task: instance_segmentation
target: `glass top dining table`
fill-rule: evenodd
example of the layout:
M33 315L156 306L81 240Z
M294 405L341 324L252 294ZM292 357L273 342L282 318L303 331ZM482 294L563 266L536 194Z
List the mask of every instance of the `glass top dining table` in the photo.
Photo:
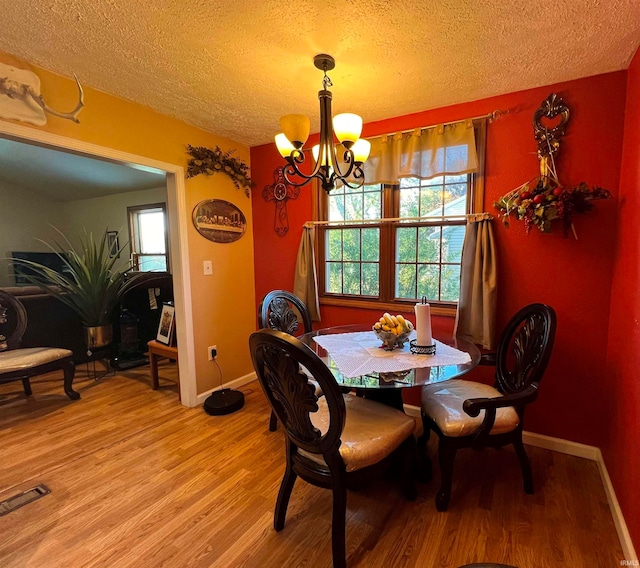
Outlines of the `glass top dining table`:
M390 373L374 372L355 377L347 377L340 370L329 353L314 340L317 336L332 334L342 334L360 332L373 332L370 325L359 324L330 327L313 331L297 337L302 342L318 355L331 371L340 386L359 389L374 390L400 389L420 386L452 379L463 375L478 365L480 358L480 351L474 344L466 340L446 334L434 330L433 338L458 350L468 353L471 359L468 363L419 367ZM405 353L410 351L408 340L403 349Z

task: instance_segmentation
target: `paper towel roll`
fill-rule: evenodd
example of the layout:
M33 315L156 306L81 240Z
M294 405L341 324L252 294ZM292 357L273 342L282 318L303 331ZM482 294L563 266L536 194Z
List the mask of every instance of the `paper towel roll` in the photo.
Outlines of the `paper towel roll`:
M430 314L430 305L427 303L418 303L415 305L416 325L416 344L419 346L429 346L433 344Z

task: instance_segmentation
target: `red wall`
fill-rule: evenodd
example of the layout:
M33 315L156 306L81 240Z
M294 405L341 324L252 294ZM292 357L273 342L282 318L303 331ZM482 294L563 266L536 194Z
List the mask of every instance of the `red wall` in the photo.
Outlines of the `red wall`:
M579 240L564 238L560 229L549 235L535 231L526 237L522 224L514 221L508 230L497 221L495 226L499 256L499 329L521 307L532 302L544 302L554 307L558 315L558 328L553 356L536 404L531 407L527 419L527 430L598 446L604 443L602 400L610 381L605 368L619 179L624 119L626 72L622 71L366 124L363 135L370 136L481 115L498 109L509 110L508 114L488 126L486 176L485 210L494 211L492 205L500 196L536 175L539 168L532 128L532 116L537 107L553 91L562 96L571 109L571 119L559 153L558 168L560 179L566 184L576 184L582 181L603 186L612 192L613 200L597 202L597 211L575 219ZM301 188L300 197L287 203L290 227L285 237L278 237L273 230L275 206L262 198L262 188L273 182L273 170L283 163L273 144L251 148L252 177L257 187L253 194L256 295L258 303L268 290L276 288L292 289L295 262L303 223L311 218L311 198L308 188ZM321 307L322 327L343 323L372 322L379 317L377 311ZM453 319L441 318L433 325L453 327ZM410 395L405 399L415 403L417 394ZM487 368L473 372L486 375Z
M637 546L640 541L640 484L637 477L640 466L640 367L640 235L638 228L640 220L640 49L628 70L626 110L619 199L617 204L619 212L618 237L613 276L607 357L607 370L606 383L603 387L608 402L604 416L606 438L602 448L606 464L632 538Z

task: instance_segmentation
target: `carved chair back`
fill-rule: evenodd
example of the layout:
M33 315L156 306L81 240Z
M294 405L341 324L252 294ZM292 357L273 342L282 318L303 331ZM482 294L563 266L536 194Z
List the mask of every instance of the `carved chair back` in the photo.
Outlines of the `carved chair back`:
M277 330L263 329L252 334L249 340L251 356L259 381L274 412L284 428L287 436L294 445L310 453L339 456L340 438L345 423L346 413L345 403L338 385L330 371L315 353L293 336ZM301 364L321 386L328 407L330 417L327 432L322 432L313 426L310 415L318 410L318 398L315 393L315 386L309 383L307 375L300 370Z
M496 388L504 394L513 394L521 392L533 383L538 384L545 371L550 358L555 336L556 326L556 315L554 309L544 304L536 303L524 307L513 316L505 328L501 335L496 355Z
M0 290L0 351L19 348L21 341L26 329L27 323L27 316L25 308L20 301L11 294L4 291Z
M295 335L299 331L299 322L298 317L292 306L296 309L302 319L303 327L302 333L307 333L312 331L312 327L311 318L305 305L296 295L284 290L273 290L265 296L259 308L258 320L259 328L268 328L282 331L291 335Z

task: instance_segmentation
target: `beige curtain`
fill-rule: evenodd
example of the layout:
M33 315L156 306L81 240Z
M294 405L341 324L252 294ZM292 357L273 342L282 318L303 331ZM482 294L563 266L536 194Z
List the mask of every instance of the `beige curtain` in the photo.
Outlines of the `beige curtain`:
M468 216L462 254L460 293L455 328L455 334L482 346L486 349L495 349L495 325L497 302L497 262L492 225L492 216L486 213Z
M445 126L441 125L421 130L417 129L413 132L388 135L370 140L372 146L370 155L364 166L366 184L398 184L400 178L411 177L426 179L442 175L457 175L476 171L478 166L473 123L469 120Z
M300 298L307 307L312 320L315 321L320 321L318 292L314 248L315 230L312 225L304 225L303 231L297 257L293 293Z

